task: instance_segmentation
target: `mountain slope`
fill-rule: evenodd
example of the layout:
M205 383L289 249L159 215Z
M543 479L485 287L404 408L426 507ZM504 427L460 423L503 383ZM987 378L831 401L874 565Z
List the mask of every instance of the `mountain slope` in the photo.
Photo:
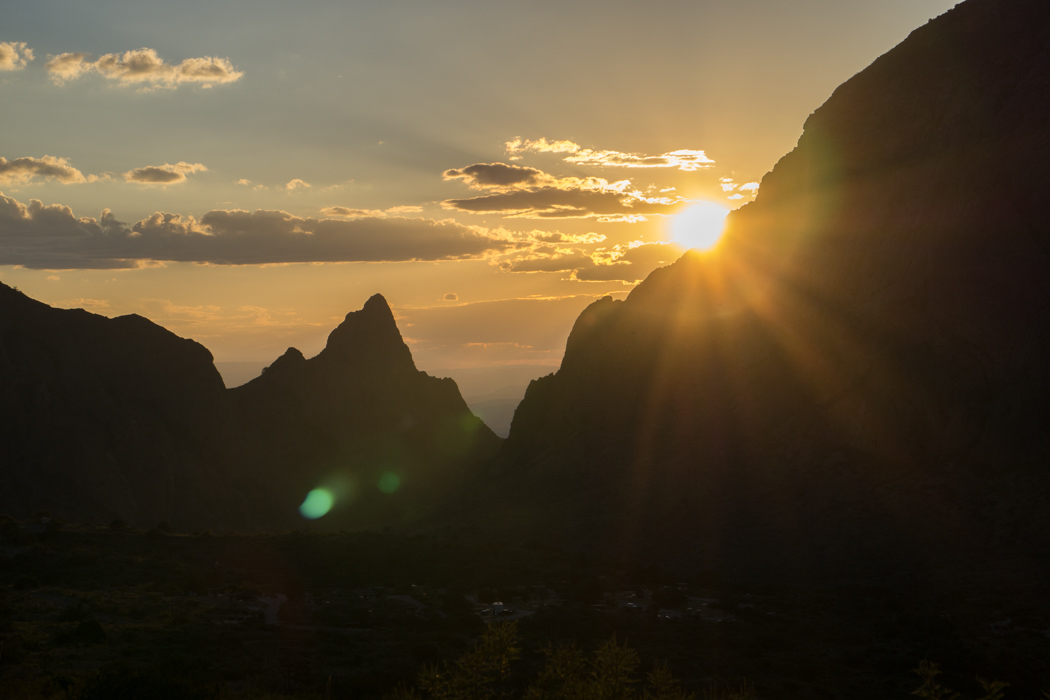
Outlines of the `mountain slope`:
M212 364L210 352L193 341L182 339L137 315L108 319L80 310L55 310L0 284L0 437L4 460L0 505L4 512L20 513L41 509L66 518L108 520L119 518L152 526L160 521L185 522L215 521L211 513L237 511L237 506L220 508L219 502L239 502L228 465L217 448L221 426L229 420L222 381Z

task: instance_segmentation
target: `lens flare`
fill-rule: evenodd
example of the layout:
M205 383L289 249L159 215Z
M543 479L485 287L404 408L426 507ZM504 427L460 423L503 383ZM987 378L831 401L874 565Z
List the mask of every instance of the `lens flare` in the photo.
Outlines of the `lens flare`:
M319 488L310 491L299 508L299 512L304 518L312 520L318 519L328 513L334 502L334 498L331 492L323 488Z
M392 472L385 472L380 478L377 484L380 491L387 494L391 494L397 491L400 486L400 477L396 474Z

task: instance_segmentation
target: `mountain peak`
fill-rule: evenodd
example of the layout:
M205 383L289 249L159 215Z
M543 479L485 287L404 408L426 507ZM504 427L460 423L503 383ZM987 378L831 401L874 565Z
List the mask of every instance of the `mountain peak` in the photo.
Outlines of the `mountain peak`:
M331 332L324 350L319 354L317 358L348 365L403 367L416 371L409 349L402 339L393 314L385 298L377 293L368 299L360 310L348 313L342 323Z
M393 315L388 303L382 294L376 293L367 300L360 311L370 314L384 315L393 318Z

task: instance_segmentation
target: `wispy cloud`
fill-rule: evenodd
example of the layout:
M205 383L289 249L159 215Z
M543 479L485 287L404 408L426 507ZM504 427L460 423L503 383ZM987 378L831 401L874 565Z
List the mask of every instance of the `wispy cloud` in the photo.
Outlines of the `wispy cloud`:
M516 273L570 273L571 278L580 281L618 281L633 283L643 279L656 268L670 263L682 255L682 251L677 246L661 243L636 243L588 252L574 247L567 248L554 245L540 245L500 256L496 262L502 271Z
M84 309L105 310L110 308L110 304L108 300L103 299L81 298L61 300L54 303L55 306L63 308L75 308Z
M384 210L374 209L351 208L339 206L326 207L321 209L321 213L326 216L344 218L385 218L387 214Z
M0 71L14 71L23 69L29 61L34 60L34 54L33 50L29 48L25 42L0 42Z
M23 157L10 160L0 156L0 184L25 184L37 178L55 180L64 184L82 183L99 179L94 176L85 176L82 172L71 165L67 159L45 155L39 158L31 157Z
M729 200L740 200L745 198L745 196L755 197L761 185L757 182L750 182L738 185L732 177L725 176L718 179L723 192L728 193L726 198Z
M166 163L161 165L140 167L129 171L123 174L124 180L141 184L156 185L167 185L185 182L189 174L208 170L202 163L189 163L181 161L175 164Z
M525 140L517 138L505 143L507 153L514 157L519 157L526 152L566 154L564 161L580 165L603 167L632 168L672 168L684 171L693 171L712 167L716 161L709 158L703 150L681 149L658 155L649 155L585 148L571 141L561 140L549 141L545 138L534 140Z
M93 60L90 54L79 52L69 52L50 57L46 69L55 83L63 84L89 74L96 74L122 85L146 88L173 88L186 84L196 84L206 88L239 80L245 74L235 69L228 59L215 57L188 58L175 65L166 63L154 49L142 48L122 53L110 53Z
M409 213L416 213L422 211L422 207L413 205L402 205L383 209L373 209L355 208L340 206L335 206L325 207L320 210L323 215L331 217L346 218L384 218L388 216Z
M142 267L144 261L209 263L220 265L243 265L306 262L398 261L476 258L508 250L514 245L506 236L448 220L391 217L349 220L304 218L276 210L213 210L198 218L174 213L157 212L130 226L117 220L110 210L104 210L98 219L77 217L68 206L31 200L28 205L0 194L0 265L17 265L37 269L97 269Z

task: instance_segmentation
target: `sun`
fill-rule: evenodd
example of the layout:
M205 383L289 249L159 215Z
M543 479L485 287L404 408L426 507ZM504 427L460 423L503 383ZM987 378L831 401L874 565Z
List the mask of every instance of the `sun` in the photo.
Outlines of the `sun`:
M671 225L672 235L672 241L687 249L694 249L704 251L711 249L717 244L723 232L725 225L725 218L730 211L712 202L702 202L689 207L675 217Z

